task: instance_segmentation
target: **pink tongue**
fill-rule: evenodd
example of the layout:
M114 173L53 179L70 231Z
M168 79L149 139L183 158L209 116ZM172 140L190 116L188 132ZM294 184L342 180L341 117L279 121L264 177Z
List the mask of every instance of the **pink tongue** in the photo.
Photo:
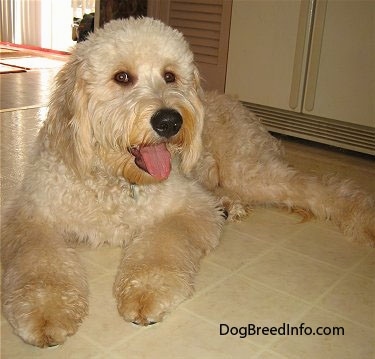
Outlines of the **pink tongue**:
M159 144L151 146L140 147L139 151L145 165L148 173L159 180L167 179L171 170L171 156L164 143Z

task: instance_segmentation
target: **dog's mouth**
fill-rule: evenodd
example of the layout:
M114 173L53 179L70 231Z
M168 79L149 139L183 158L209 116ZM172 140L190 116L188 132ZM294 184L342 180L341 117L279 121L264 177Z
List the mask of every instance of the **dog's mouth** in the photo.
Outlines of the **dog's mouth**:
M130 147L129 151L135 158L134 162L138 167L160 181L168 178L171 170L171 155L167 148L165 143L158 143L160 144L153 145Z

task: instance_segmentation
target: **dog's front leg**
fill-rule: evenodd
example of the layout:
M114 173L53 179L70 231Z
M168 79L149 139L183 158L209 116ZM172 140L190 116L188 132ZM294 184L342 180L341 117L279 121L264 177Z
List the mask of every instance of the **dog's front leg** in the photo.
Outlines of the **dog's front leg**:
M124 249L124 253L114 285L114 294L117 300L119 313L128 321L141 325L147 325L161 321L164 315L192 294L194 282L194 277L198 269L201 257L217 245L221 224L223 220L220 213L208 214L211 218L186 213L178 215L171 216L156 224L142 233L129 245Z
M88 290L85 273L81 265L77 254L74 250L67 247L61 235L57 233L45 223L37 224L36 220L18 218L5 225L2 232L2 264L3 268L2 285L2 302L4 315L13 327L15 332L27 343L41 347L52 346L63 343L67 337L75 333L88 311Z

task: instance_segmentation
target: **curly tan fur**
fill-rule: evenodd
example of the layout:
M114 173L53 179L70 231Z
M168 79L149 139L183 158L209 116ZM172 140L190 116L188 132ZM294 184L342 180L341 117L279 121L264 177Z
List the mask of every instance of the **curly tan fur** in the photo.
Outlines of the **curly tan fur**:
M244 206L271 205L288 208L295 211L309 213L321 220L330 220L337 224L346 236L356 242L371 246L375 246L375 201L372 195L362 190L350 180L343 180L333 175L326 175L321 178L302 173L288 165L283 158L283 151L280 143L265 130L256 116L245 108L237 101L226 96L208 93L205 99L206 114L203 135L204 150L195 169L194 175L206 188L215 193L220 197L224 195L235 201L240 201ZM241 145L232 145L238 141Z
M2 254L3 276L2 301L4 314L16 332L25 342L42 347L63 343L67 337L75 333L88 312L88 286L84 270L75 250L69 246L73 238L93 246L107 244L123 246L123 254L113 288L119 312L126 320L145 326L162 320L163 316L192 294L194 279L201 258L217 245L224 219L222 205L229 213L229 219L238 220L247 215L255 204L270 204L312 214L321 219L331 219L349 236L359 242L374 245L374 199L349 183L334 178L320 179L300 173L283 162L280 144L268 134L255 116L233 99L213 93L203 94L191 51L180 33L154 20L146 18L113 21L76 46L69 61L57 76L47 119L38 137L35 154L26 171L22 191L8 209L2 231ZM175 131L178 121L173 118L173 133L168 135L156 130L152 120L161 108L178 114L183 121ZM168 169L156 176L149 168L161 164ZM151 160L144 156L144 149L152 150ZM173 164L170 171L168 157Z

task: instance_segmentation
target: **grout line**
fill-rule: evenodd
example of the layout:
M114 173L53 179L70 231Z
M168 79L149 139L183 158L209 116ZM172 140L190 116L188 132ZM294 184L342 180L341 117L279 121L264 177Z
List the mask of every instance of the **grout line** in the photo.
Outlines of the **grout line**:
M257 256L249 260L236 269L231 269L211 261L212 260L206 260L211 264L213 264L218 267L223 268L229 272L228 274L223 276L222 278L208 286L204 289L198 292L195 292L193 296L184 302L184 304L190 302L196 298L200 297L205 294L209 292L212 289L221 284L226 280L236 275L239 275L241 270L251 263L259 258L263 257L274 249L274 246L271 246L271 247L265 250Z
M348 321L368 329L374 330L374 328L369 327L366 325L350 318L339 312L338 312L324 308L321 304L322 299L325 297L336 288L346 279L353 274L349 271L346 271L343 276L339 278L329 287L319 296L315 299L313 303L313 307L336 315Z
M287 252L292 255L296 255L301 256L310 260L311 260L317 264L323 264L329 267L331 267L331 269L339 270L341 272L346 273L352 269L346 269L333 264L316 258L304 253L298 252L300 251L295 250L285 247L281 247L279 248Z
M264 347L259 353L257 353L254 359L259 358L260 358L262 354L268 354L267 352L273 353L272 354L276 357L282 359L288 359L288 358L280 353L273 350L268 347Z
M268 242L261 238L257 237L257 234L247 233L249 232L244 232L243 230L235 228L231 228L229 229L239 234L241 234L247 237L268 245L274 248L279 247L285 242L296 235L305 230L306 228L301 227L299 228L295 227L296 229L297 230L292 230L290 234L285 234L285 238L278 240L273 240L269 242ZM299 223L291 223L294 225L298 225L302 223L297 222ZM305 225L309 225L309 223L304 223Z
M371 252L366 255L355 264L349 269L350 273L354 276L356 276L363 279L370 279L371 281L375 281L375 278L373 277L369 277L363 274L361 274L354 272L357 267L358 267L369 258L374 254Z
M349 267L343 268L328 262L320 260L316 258L289 248L283 247L280 248L286 251L290 253L290 254L302 256L309 259L318 264L323 264L336 270L340 271L342 274L338 280L332 284L332 288L336 285L335 283L343 280L350 275L363 279L373 281L375 280L371 278L364 275L358 274L353 271L357 267L368 258L371 256L371 253L366 254L355 263L353 264Z
M293 299L297 300L307 306L306 309L301 311L301 314L297 315L296 320L304 315L308 312L314 307L313 303L309 302L302 298L293 295L284 291L276 289L273 287L268 286L263 283L256 280L251 279L240 273L237 273L245 266L241 266L240 268L232 273L221 280L215 283L215 285L209 286L204 292L199 294L204 294L206 293L215 286L220 284L224 281L230 277L236 277L244 280L249 283L253 282L255 284L259 285L264 288L278 293ZM248 341L252 344L254 344L258 347L262 348L266 351L268 349L278 341L282 339L276 336L270 339L269 343L262 345L254 343L252 341ZM217 325L217 323L192 311L185 307L185 305L181 305L181 309L190 313L192 313L197 317L204 320L209 323ZM197 296L193 296L189 301L185 301L183 304L187 303L198 297ZM273 248L266 251L269 252L274 249Z
M286 295L300 301L304 303L309 307L304 311L302 311L301 315L297 316L297 318L307 314L307 312L314 308L317 308L338 316L343 319L367 329L374 330L374 328L369 327L364 324L347 317L338 312L333 311L320 306L320 301L335 288L349 276L356 276L358 275L352 272L352 270L367 258L370 254L361 259L361 260L348 269L342 269L330 264L308 256L307 255L296 252L297 254L302 255L310 259L312 259L318 263L322 263L340 271L341 272L339 278L336 280L329 286L318 296L314 300L310 301L292 294L265 284L255 279L249 277L244 274L240 273L234 273L238 276L248 281L256 283L266 288L277 292L283 295ZM358 276L362 279L371 280L371 278L360 276ZM294 250L284 249L294 254Z
M180 308L184 311L190 315L193 316L201 321L202 321L212 326L217 328L218 324L218 323L206 317L202 316L197 313L186 308ZM263 349L264 347L265 346L255 342L253 342L247 338L245 338L245 341L250 344L260 349Z
M231 272L226 275L225 275L220 279L212 284L207 286L206 288L201 290L202 291L196 292L194 291L193 295L182 303L180 304L183 305L189 303L195 299L200 297L206 294L212 289L221 284L226 280L233 276L233 274L235 273Z
M315 300L311 302L301 297L299 297L295 295L277 288L264 284L264 282L259 281L255 279L249 277L241 273L236 273L236 276L240 277L240 278L245 280L248 282L256 284L262 286L262 287L275 292L299 301L308 306L313 307Z
M367 325L360 322L358 322L350 318L349 318L342 314L338 312L333 311L325 308L318 305L315 305L311 308L314 309L318 309L322 311L338 317L346 321L356 325L366 330L368 330L374 333L375 329L375 328L367 326Z
M303 310L293 318L290 318L290 325L297 325L301 322L302 318L306 316L307 314L317 310L324 312L339 318L362 328L371 332L374 332L374 328L368 326L364 324L351 319L345 316L340 313L327 309L318 305L317 301L331 289L327 289L324 293L311 303L307 306L305 310ZM281 341L286 337L281 337L275 336L275 338L271 339L269 343L265 344L262 352L258 353L257 357L261 355L264 351L270 351L279 355L282 355L277 352L275 352L272 348L277 342ZM287 294L290 296L300 300L306 301L301 298L296 297L290 294ZM344 278L340 278L337 282L341 281ZM279 290L272 288L276 291L280 291Z
M78 331L74 334L74 337L80 337L92 344L93 347L96 348L102 352L98 354L105 354L106 350L106 348L96 341L89 336L86 335L80 331L80 327L78 327ZM69 342L69 335L65 343L61 344L62 349L66 349L65 348ZM64 353L61 353L62 356L66 355L66 353L62 352Z
M125 344L134 338L141 335L147 331L152 329L152 327L150 324L149 326L145 326L141 327L139 331L135 331L135 332L127 336L121 340L122 339L119 340L113 345L107 348L107 351L112 352L114 351L121 346ZM159 324L163 324L163 320L162 322L158 323ZM129 323L129 325L133 325L135 324Z
M312 309L318 309L329 313L336 316L340 317L340 318L350 322L368 330L374 330L374 329L364 324L347 317L341 313L330 310L320 306L319 301L344 280L352 273L346 272L339 278L320 295L315 299L310 302L303 298L295 296L295 295L267 285L254 279L252 279L240 273L237 275L248 281L256 283L268 289L270 289L284 295L286 295L302 302L307 305L307 308L300 313L300 314L296 316L296 320L300 319L305 315Z

